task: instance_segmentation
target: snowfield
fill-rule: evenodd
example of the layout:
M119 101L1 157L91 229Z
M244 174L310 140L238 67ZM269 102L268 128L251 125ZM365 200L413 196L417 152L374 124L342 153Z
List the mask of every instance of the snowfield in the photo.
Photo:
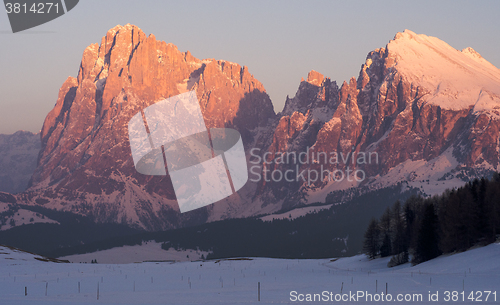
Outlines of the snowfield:
M91 253L71 255L70 256L60 257L61 260L67 260L73 263L91 263L92 260L97 260L98 263L111 264L124 264L151 261L178 261L176 262L199 260L203 257L207 256L210 252L189 249L178 251L171 248L168 250L163 250L161 247L161 243L157 243L153 241L143 243L142 245L117 247L111 249L98 251Z
M469 299L471 291L475 300L480 296L483 303L489 290L488 303L497 304L500 300L500 244L494 244L453 255L443 256L431 261L412 267L408 264L392 268L386 268L389 258L369 260L363 255L335 260L326 259L310 260L292 260L261 258L197 262L160 262L121 264L70 264L38 261L35 255L0 246L0 304L6 304L281 304L314 303L305 300L316 298L316 303L336 303L347 304L370 303L387 304L386 288L392 299L391 303L436 304L474 304L478 302ZM429 302L429 293L439 298L437 302ZM361 294L370 294L372 299L367 301ZM405 302L404 298L417 300L413 302ZM261 288L259 303L258 284ZM463 288L465 301L461 301ZM446 301L448 290L450 301ZM458 301L453 302L454 295Z
M53 220L38 213L24 209L19 209L14 215L5 218L5 224L0 227L0 231L7 230L11 228L16 226L27 225L35 223L48 223L59 224L59 222ZM9 206L6 204L0 202L0 213L8 210ZM11 221L14 220L15 226L11 226Z
M417 84L430 94L424 98L425 102L437 105L444 109L460 110L473 106L474 112L481 111L498 112L500 99L500 88L498 84L500 80L500 70L486 60L478 53L470 47L461 51L457 50L438 38L416 33L406 29L403 33L396 33L395 39L390 41L386 48L397 58L395 68L399 71L411 82Z

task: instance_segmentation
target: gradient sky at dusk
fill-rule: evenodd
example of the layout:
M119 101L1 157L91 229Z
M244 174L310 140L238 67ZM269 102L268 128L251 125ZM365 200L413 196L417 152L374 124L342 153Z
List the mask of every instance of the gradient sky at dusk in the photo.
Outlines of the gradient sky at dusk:
M352 76L357 77L368 51L384 46L398 32L409 29L417 33L438 37L457 49L472 47L495 66L500 67L500 1L375 1L180 1L82 0L74 9L58 19L27 31L12 34L6 12L0 14L0 133L9 134L21 129L38 133L46 115L54 106L60 86L68 76L76 77L84 49L91 43L98 43L108 30L118 24L134 23L148 35L152 33L158 39L177 45L180 51L188 50L196 57L222 59L248 66L250 72L264 85L274 104L276 112L281 111L287 95L294 96L302 76L306 78L308 71L315 69L340 84Z

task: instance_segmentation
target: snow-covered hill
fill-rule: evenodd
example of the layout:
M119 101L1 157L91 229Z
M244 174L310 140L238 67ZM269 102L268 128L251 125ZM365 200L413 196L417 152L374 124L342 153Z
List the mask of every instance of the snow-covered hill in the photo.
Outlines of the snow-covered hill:
M13 247L2 245L0 245L0 267L3 271L6 266L11 265L23 265L27 266L33 263L45 262L62 263L68 263L68 261L60 260L46 257L32 253Z
M498 113L500 109L500 70L487 61L471 47L458 51L440 39L421 34L419 35L409 30L396 34L395 39L386 46L389 51L393 55L396 63L394 68L401 72L408 81L427 91L426 102L439 106L443 109L450 109L454 110L467 109L473 105L475 111L485 110Z
M17 226L26 225L37 223L52 223L58 224L60 223L47 217L46 216L36 212L24 209L21 209L15 205L7 204L9 203L0 202L0 231L9 229Z
M428 304L475 304L479 301L497 305L500 298L500 244L492 244L485 247L439 258L413 267L405 265L390 269L386 267L387 259L368 260L364 255L334 260L291 260L256 258L198 262L122 264L60 264L39 261L32 255L0 246L0 299L3 304L86 304L94 303L105 304L294 304L310 298L318 303L366 304L386 304L390 294L391 303ZM430 296L439 298L435 303L428 300Z
M194 250L190 249L182 250L176 250L172 248L168 250L163 250L161 247L161 243L157 243L153 241L143 243L142 245L116 247L111 249L93 252L94 253L79 254L62 257L58 259L67 260L76 263L82 262L89 263L96 259L98 263L111 264L122 264L152 261L194 261L199 260L207 256L209 253L205 251Z

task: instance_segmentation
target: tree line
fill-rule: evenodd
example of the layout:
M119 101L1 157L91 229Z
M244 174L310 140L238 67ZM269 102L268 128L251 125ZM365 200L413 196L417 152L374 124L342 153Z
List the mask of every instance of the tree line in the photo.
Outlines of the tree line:
M500 233L500 175L496 173L491 179L476 179L457 189L448 190L441 195L428 198L420 196L412 196L403 203L396 201L393 206L386 209L384 213L379 219L372 218L364 235L363 252L371 258L392 256L388 266L390 267L408 262L411 260L412 264L417 264L434 258L444 253L449 253L457 251L464 251L475 245L484 245L494 242Z

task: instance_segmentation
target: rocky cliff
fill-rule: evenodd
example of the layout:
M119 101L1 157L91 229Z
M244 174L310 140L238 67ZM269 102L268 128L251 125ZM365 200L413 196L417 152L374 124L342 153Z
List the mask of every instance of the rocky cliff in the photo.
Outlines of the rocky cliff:
M150 230L166 229L178 225L182 222L204 222L207 217L205 209L180 216L169 176L157 177L138 174L134 168L128 138L127 124L133 115L155 102L189 90L196 90L207 127L232 127L240 131L246 144L254 142L252 130L260 126L266 126L275 116L272 104L262 85L249 73L247 68L234 63L220 60L198 60L188 52L180 52L176 46L155 39L153 35L147 36L137 27L129 24L111 29L102 39L100 45L92 44L84 51L77 78L69 77L60 89L56 105L46 118L41 133L42 146L37 167L32 177L30 189L20 196L21 201L92 216L98 222L122 222Z

